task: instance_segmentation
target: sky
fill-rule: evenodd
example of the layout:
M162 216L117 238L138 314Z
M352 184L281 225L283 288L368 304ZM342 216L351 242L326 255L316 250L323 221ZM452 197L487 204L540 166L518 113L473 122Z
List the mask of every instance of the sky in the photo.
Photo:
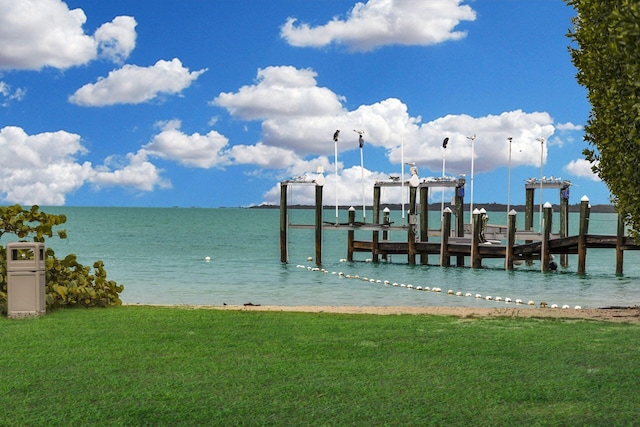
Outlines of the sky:
M524 183L528 178L559 177L572 183L570 204L587 194L592 204L609 203L610 193L583 158L583 128L591 112L586 90L576 83L567 35L576 12L562 0L273 0L109 0L0 0L0 203L49 206L240 207L280 203L280 181L299 178L314 180L320 166L324 171L324 204L358 205L372 202L374 182L395 175L409 177L408 163L416 163L420 178L466 174L465 201L469 202L471 177L474 203L525 203ZM289 204L314 204L313 186L294 186ZM400 189L389 189L382 203L400 203ZM449 201L453 193L434 190L429 202ZM544 201L559 203L558 190L544 190ZM357 131L363 132L364 145L360 151ZM332 137L340 129L337 143Z

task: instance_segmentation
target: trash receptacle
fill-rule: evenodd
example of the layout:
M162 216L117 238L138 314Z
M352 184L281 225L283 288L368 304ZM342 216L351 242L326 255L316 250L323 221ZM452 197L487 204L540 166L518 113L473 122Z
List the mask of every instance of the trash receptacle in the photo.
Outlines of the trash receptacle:
M7 311L8 317L13 318L33 316L38 316L46 313L46 298L45 291L46 285L45 262L45 247L43 243L33 242L12 242L7 244Z

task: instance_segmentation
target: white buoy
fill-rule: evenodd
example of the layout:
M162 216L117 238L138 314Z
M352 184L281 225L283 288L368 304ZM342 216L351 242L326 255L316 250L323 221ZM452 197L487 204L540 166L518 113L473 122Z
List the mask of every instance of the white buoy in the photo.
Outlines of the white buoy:
M529 300L528 303L528 305L533 306L531 305L535 305L535 302L533 300Z
M511 298L507 297L506 297L504 301L507 303L510 303L512 301Z
M489 301L493 299L492 296L486 296L485 299Z
M408 289L412 289L413 287L413 285L412 284L408 284L407 287Z
M517 304L522 304L522 300L520 299L516 299L515 302Z
M454 291L452 290L448 290L447 293L449 295L453 295L454 293Z
M430 291L431 290L430 287L424 287L424 291Z
M563 309L569 309L570 307L570 306L565 304L565 305L562 306Z
M458 296L462 296L464 294L460 291L459 291L454 295Z
M558 308L558 305L557 304L553 304L552 303L551 308Z
M575 308L576 310L580 310L582 307L578 305L576 305Z
M481 297L482 299L482 295L478 294L476 294L475 297L476 298L480 299Z
M498 301L499 302L503 300L502 297L497 296L496 298L495 296L495 301Z
M211 261L211 257L210 256L206 256L205 259L206 262L210 262Z
M399 286L397 282L395 282L391 285L395 287Z
M391 283L387 280L383 280L385 281L383 282L385 285L389 285Z
M466 297L470 297L473 295L470 293L466 293L465 295Z
M308 257L307 260L307 261L311 261L314 259L312 257Z
M417 285L416 290L422 290L422 286L418 286Z

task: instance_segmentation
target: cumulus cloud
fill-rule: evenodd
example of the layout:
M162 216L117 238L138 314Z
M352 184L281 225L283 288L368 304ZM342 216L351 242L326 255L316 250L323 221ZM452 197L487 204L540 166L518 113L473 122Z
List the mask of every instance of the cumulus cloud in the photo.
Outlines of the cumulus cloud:
M332 136L335 129L341 129L338 145L339 153L358 149L358 136L352 129L364 130L366 145L384 149L391 163L401 164L403 153L405 161L417 163L423 176L442 169L442 141L446 136L450 139L447 151L447 170L449 174L467 173L473 154L475 173L488 172L507 165L509 161L509 139L511 136L511 166L539 166L541 159L545 162L551 137L558 146L565 137L556 135L556 125L548 113L517 110L479 117L462 114L447 116L428 121L409 113L407 105L397 98L390 98L349 111L341 105L339 95L317 85L315 71L308 69L301 70L290 67L270 67L266 73L260 70L255 84L244 86L237 92L220 95L211 103L226 108L230 115L243 119L261 120L262 140L254 145L237 145L227 150L223 156L232 164L254 164L262 168L280 169L283 174L299 175L315 170L315 166L322 165L327 171L334 170L333 160L334 144ZM340 194L346 197L352 193L342 184L348 170L339 164L339 182L328 175L325 186L332 195L337 184ZM308 105L295 108L290 112L289 98L295 106L297 101L304 98L300 93L321 95L307 95ZM366 171L366 176L387 178L389 173ZM278 193L276 186L266 194L267 199ZM563 130L575 130L576 126L565 124ZM470 136L475 135L473 151ZM354 203L358 198L344 201ZM275 86L280 93L274 95ZM538 138L545 139L542 145Z
M185 134L180 130L181 122L177 120L173 120L162 124L161 123L162 131L153 137L152 141L142 147L142 151L153 156L174 161L189 167L209 168L223 165L228 163L228 159L224 153L224 149L228 143L228 139L216 131L211 131L205 135L194 133L190 135Z
M258 70L256 84L244 86L234 93L220 93L210 104L226 108L232 116L246 120L254 120L279 117L306 116L314 116L340 113L342 98L327 88L317 86L316 72L310 69L297 69L291 66L273 66Z
M133 65L126 65L119 69L110 72L107 77L101 78L95 83L85 85L76 91L68 100L73 103L84 106L104 106L116 104L137 104L147 102L163 94L178 94L187 87L203 73L206 69L190 72L188 68L184 67L179 59L175 58L170 61L160 60L150 67L141 67Z
M467 115L448 115L420 125L417 131L405 138L404 156L407 161L413 161L432 170L437 170L442 158L441 143L445 136L450 138L447 150L447 168L453 173L462 173L467 170L473 152L475 172L488 172L508 164L509 144L508 138L512 137L511 148L511 163L513 167L525 165L540 166L541 149L543 149L543 162L547 154L547 144L541 144L537 138L548 139L555 131L553 119L547 112L526 113L521 110L515 110L496 115L489 115L481 117L474 117ZM390 149L389 157L392 161L400 162L401 149L398 145ZM475 140L470 139L475 134Z
M571 122L566 122L568 123L557 123L556 128L560 131L579 131L583 129L584 128L580 125L576 125Z
M166 185L154 165L141 156L130 156L127 163L118 168L109 168L109 158L104 166L94 168L90 162L78 160L88 152L82 145L80 136L66 131L46 132L29 136L21 127L7 126L0 130L0 199L6 202L23 204L64 205L67 194L72 193L87 183L103 186L116 186L133 187L141 190L150 191L156 187Z
M579 178L586 178L597 182L601 181L600 177L595 173L593 172L592 168L593 164L584 159L577 159L569 162L564 168L567 172Z
M60 0L32 0L26 1L0 0L0 69L14 69L37 70L47 66L62 69L84 64L98 57L100 48L106 58L124 60L135 46L135 20L130 17L121 16L101 26L94 36L86 34L82 28L87 19L83 10L79 8L70 10L66 4Z
M137 35L135 29L137 23L133 17L125 16L120 16L115 18L112 22L103 24L95 33L95 38L99 47L100 55L115 62L121 63L130 55L131 51L135 48Z
M323 47L334 43L343 45L352 51L367 51L386 45L418 45L425 46L463 38L467 33L454 30L461 21L475 21L476 12L469 5L461 5L461 0L436 0L426 1L404 0L370 0L365 3L358 2L348 14L345 20L335 17L329 22L321 26L313 27L305 23L298 24L297 19L290 16L281 29L281 37L293 46L304 47Z
M171 187L170 182L161 177L161 171L152 163L148 159L146 153L142 152L126 154L126 162L121 162L117 156L111 156L106 159L103 165L99 166L88 180L98 188L105 186L118 186L129 187L144 191L153 191L156 187L163 188L167 188Z

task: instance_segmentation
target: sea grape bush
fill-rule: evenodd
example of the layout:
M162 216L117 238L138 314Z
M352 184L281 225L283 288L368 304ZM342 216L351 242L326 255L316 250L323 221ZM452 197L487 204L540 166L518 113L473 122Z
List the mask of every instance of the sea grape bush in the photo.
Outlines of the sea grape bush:
M46 248L46 304L48 309L66 306L82 306L87 307L121 305L119 294L123 291L124 287L111 280L107 280L107 274L102 261L96 261L93 265L93 269L78 262L75 254L70 254L63 258L57 258L52 248ZM66 216L49 214L40 211L38 206L33 206L28 210L19 205L12 206L0 206L0 238L5 234L14 234L21 240L31 239L36 242L44 242L46 237L50 238L54 236L54 227L66 223ZM7 272L6 249L0 244L0 312L6 312L7 306ZM60 238L66 238L66 230L57 230L55 234Z

